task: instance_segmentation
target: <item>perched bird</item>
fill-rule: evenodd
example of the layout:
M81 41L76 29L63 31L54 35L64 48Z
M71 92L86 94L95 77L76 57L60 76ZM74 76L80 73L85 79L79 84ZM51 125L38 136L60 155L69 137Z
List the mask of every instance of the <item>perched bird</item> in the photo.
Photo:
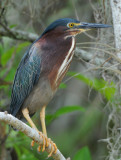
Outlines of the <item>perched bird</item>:
M110 27L109 25L101 24L89 23L81 22L75 19L67 18L62 18L64 19L59 19L55 21L47 27L40 37L34 42L32 44L26 52L23 57L20 63L16 72L12 89L10 109L10 113L14 116L20 119L24 118L28 121L32 128L38 130L33 122L31 118L39 109L41 109L40 113L40 117L42 128L43 135L47 136L45 121L45 109L47 105L56 93L58 87L69 68L71 62L74 54L75 42L75 36L90 29L95 28L105 28ZM56 152L56 145L52 141L48 141L54 146L49 156ZM43 147L45 148L47 146L47 145Z

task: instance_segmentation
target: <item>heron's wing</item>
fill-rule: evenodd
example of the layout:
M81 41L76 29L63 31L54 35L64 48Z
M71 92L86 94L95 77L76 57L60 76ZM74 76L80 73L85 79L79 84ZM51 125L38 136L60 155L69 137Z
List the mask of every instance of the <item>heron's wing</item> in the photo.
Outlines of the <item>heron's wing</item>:
M10 113L15 116L21 107L24 101L31 91L34 86L38 81L40 76L41 70L41 58L39 53L38 55L38 50L36 46L34 45L30 47L30 48L25 54L20 63L15 76L13 85L12 90L11 100L10 109Z

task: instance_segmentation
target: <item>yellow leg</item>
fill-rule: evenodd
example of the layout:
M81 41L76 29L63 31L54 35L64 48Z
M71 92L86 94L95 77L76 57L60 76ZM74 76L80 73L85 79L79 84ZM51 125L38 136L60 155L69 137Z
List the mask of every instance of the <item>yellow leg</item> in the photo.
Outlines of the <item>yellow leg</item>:
M39 132L37 128L33 122L29 115L29 112L27 108L24 108L22 111L23 115L29 123L31 127L38 131ZM31 143L32 148L33 147L35 142L34 139Z
M47 138L47 134L45 120L45 112L46 106L43 106L40 113L40 119L42 127L42 131L44 135L46 135ZM51 151L48 156L48 157L52 157L51 156L54 152L54 155L57 151L57 146L56 146L54 142L53 144L53 141L49 138L45 139L46 141L46 145L45 146L48 147L50 143L51 145ZM42 148L46 149L44 147ZM41 149L41 146L40 147Z
M22 111L23 115L29 123L31 126L33 128L39 132L40 136L42 136L43 140L43 147L42 151L44 151L46 146L47 148L50 142L51 146L51 151L49 155L47 156L50 157L54 152L54 155L57 151L57 148L55 144L55 143L52 142L50 138L49 140L47 137L46 127L45 122L45 110L46 106L43 106L43 107L40 113L40 118L42 127L43 135L41 131L40 133L37 128L33 122L29 115L29 112L27 108L24 108ZM41 144L38 148L38 151L42 150L41 149ZM31 146L34 146L34 139L31 144Z
M23 115L29 123L30 124L32 128L36 129L38 131L37 127L35 125L29 115L29 112L27 108L24 108L22 111Z
M47 134L45 122L45 112L46 106L43 106L40 113L40 119L42 127L42 130L43 134L47 136Z

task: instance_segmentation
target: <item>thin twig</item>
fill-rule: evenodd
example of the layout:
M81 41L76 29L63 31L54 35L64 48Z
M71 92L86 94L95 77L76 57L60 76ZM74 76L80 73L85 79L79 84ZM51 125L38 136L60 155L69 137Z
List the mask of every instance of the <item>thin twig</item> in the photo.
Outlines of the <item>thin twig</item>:
M103 64L102 63L100 67L103 67L105 63L107 63L110 59L111 61L112 56L108 58L108 60L107 58Z

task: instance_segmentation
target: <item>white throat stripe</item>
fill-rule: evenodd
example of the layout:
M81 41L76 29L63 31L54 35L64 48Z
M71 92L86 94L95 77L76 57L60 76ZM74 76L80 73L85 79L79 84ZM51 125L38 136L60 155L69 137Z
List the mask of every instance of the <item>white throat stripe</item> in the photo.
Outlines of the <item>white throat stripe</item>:
M60 67L57 75L57 77L55 82L57 82L58 80L65 71L70 62L71 62L74 53L72 53L73 50L75 45L75 38L74 37L72 37L72 44L70 49L69 52L64 60L62 64ZM72 55L71 54L72 54ZM70 55L71 55L71 56Z

